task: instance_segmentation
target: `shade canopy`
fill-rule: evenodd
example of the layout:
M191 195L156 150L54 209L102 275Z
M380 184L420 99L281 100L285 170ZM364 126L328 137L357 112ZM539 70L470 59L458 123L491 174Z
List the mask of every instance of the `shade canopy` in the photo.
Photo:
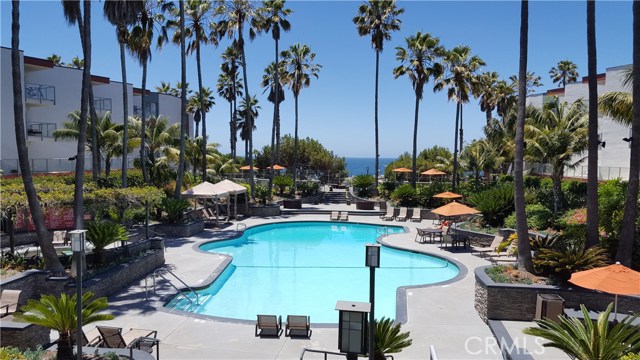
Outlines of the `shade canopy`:
M412 170L407 168L401 167L400 168L396 168L391 171L395 172L413 172Z
M439 175L446 175L446 173L442 171L438 170L434 168L427 170L421 173L421 175L428 175L432 176Z
M247 188L232 181L225 179L213 185L214 189L221 191L227 192L228 194L235 195L247 192Z
M240 170L250 170L250 165L246 165L241 167L240 166ZM253 166L253 167L254 170L258 170L259 168L255 166Z
M182 191L182 195L189 197L212 198L216 198L227 197L229 194L229 192L217 187L213 184L206 181L193 187L183 192Z
M434 213L442 216L449 217L466 215L470 215L480 213L480 211L457 202L454 201L431 211Z
M286 167L276 164L273 167L274 170L285 170L286 168ZM267 169L271 169L271 167L267 167Z
M640 295L640 272L635 271L618 263L616 264L578 272L572 274L569 282L584 288L606 292L611 294L622 295Z
M462 195L447 191L447 192L440 193L433 196L434 198L451 199L458 199L463 197L463 195Z

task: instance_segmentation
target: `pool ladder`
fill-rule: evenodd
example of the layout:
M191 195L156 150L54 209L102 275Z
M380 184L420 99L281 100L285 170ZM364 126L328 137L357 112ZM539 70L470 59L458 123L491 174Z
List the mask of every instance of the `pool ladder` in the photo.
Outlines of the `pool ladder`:
M236 226L236 231L239 232L246 230L247 226L245 223L238 223Z
M191 308L200 304L200 299L199 294L175 274L171 271L167 269L158 269L151 275L153 283L153 290L154 294L157 294L156 289L156 277L160 277L166 281L170 286L178 292L178 295L184 297L188 301ZM170 274L182 284L185 288L189 290L188 292L182 291L177 287L168 279L160 272L165 272ZM149 299L148 298L148 290L147 277L145 280L145 300ZM193 299L187 295L192 293L195 295L195 299Z
M380 226L382 227L378 227L376 231L377 233L384 237L387 237L389 234L389 230L387 226Z

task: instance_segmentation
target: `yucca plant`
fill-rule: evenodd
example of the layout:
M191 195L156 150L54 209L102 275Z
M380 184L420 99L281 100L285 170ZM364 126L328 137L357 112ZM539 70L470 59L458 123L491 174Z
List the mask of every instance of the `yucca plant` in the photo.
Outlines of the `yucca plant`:
M70 296L62 292L59 298L52 295L42 295L39 300L29 299L27 304L21 307L21 312L16 313L13 318L17 320L46 327L58 331L59 337L57 355L57 360L74 360L73 349L74 340L71 335L75 333L77 326L76 307L77 299L76 295ZM82 297L82 324L84 325L99 321L111 320L115 316L108 314L102 314L97 312L108 308L108 302L106 296L89 301L94 296L94 292L86 291Z
M543 346L559 348L573 358L583 360L618 360L628 354L640 352L640 332L631 323L639 316L628 317L613 326L609 326L609 316L614 305L610 303L606 310L600 313L596 322L592 321L585 306L580 305L585 319L559 317L559 322L548 320L536 320L539 328L531 327L523 330L524 334L534 335L550 341Z
M171 223L178 223L183 221L183 211L190 207L190 202L185 199L177 199L168 197L163 199L160 206L162 210L166 213L166 219Z
M545 273L554 274L562 281L566 282L570 277L572 273L599 267L607 265L609 258L606 250L598 246L595 246L585 249L584 244L568 244L564 249L543 248L539 250L534 262L535 268L542 269Z
M514 188L512 183L505 183L485 191L471 195L467 200L478 210L482 213L483 221L487 224L494 227L501 226L504 220L514 209Z
M379 320L375 320L374 337L374 360L385 360L385 355L388 354L401 352L405 348L411 346L413 340L409 338L411 332L401 332L401 324L399 323L394 324L394 320L384 317Z
M87 224L87 240L94 246L93 251L95 258L95 264L98 266L104 264L104 249L109 245L119 241L126 241L127 239L128 232L123 225L109 221L92 221Z

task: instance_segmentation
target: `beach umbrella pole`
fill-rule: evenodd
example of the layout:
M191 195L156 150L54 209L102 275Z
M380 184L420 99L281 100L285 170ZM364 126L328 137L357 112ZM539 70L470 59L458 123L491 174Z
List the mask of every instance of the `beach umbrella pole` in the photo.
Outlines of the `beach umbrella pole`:
M618 296L619 295L615 294L614 307L614 321L618 322L617 321L617 304Z

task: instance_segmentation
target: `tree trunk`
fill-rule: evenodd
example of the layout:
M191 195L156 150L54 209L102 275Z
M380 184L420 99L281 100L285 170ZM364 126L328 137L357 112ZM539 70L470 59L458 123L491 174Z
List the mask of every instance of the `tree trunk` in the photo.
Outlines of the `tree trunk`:
M147 169L146 142L146 130L147 126L146 121L147 121L146 106L146 84L148 65L148 60L146 56L142 64L142 84L141 106L142 106L141 113L141 135L140 158L140 162L143 178L144 183L147 184L149 183L149 177Z
M274 108L274 114L272 130L272 135L270 153L270 165L271 167L269 177L268 188L269 198L271 198L272 191L273 187L273 180L275 172L274 168L275 154L275 141L276 131L279 115L279 46L278 39L276 36L275 41L275 74L274 81L275 85Z
M253 123L251 112L251 99L248 86L246 54L245 53L243 35L243 28L244 16L239 21L238 31L239 37L239 41L242 59L243 78L245 90L245 98L247 109L245 121L249 123L249 131L248 136L249 148L251 149L253 142ZM255 196L254 169L253 164L252 154L250 151L247 156L249 167L249 182L251 190L251 198L253 199Z
M120 47L120 57L122 77L123 117L123 134L122 173L122 188L127 188L128 153L128 104L127 81L126 73L125 50L125 46L123 40L122 42L119 35L121 28L120 24L116 29Z
M296 180L297 176L297 172L298 150L298 95L294 95L295 101L295 126L294 147L293 172L293 177L294 195L297 191L297 184Z
M462 153L463 149L463 104L462 102L459 103L460 111L460 124L459 131L460 135L459 142L459 152Z
M459 103L456 103L456 114L454 134L454 144L453 163L452 186L452 192L456 192L456 186L458 182L457 180L458 168L458 133L459 123L460 107Z
M527 221L525 209L525 200L523 176L524 142L524 132L526 97L526 83L528 40L528 0L522 0L521 5L520 51L518 86L518 102L516 126L515 143L514 176L514 198L516 217L516 224L518 240L518 268L529 272L533 272L533 266L531 254L531 249L529 241Z
M486 118L486 125L489 125L490 121L492 117L492 111L491 109L487 109L485 112Z
M633 103L632 112L633 110L629 175L629 179L625 204L622 227L616 256L616 260L627 267L631 265L635 233L635 225L638 215L638 196L640 177L640 2L634 0L633 5L633 74L632 91Z
M379 136L378 113L378 105L379 83L379 52L380 51L376 50L376 55L375 78L375 89L374 112L374 117L375 139L375 171L374 175L375 179L375 191L377 192L378 187L379 183L378 177L379 171Z
M65 272L58 258L52 243L52 234L47 230L43 211L35 188L29 163L28 151L25 134L23 94L22 87L22 76L20 64L19 41L20 22L19 1L12 1L12 19L11 56L13 95L14 99L13 103L15 134L18 153L18 160L28 202L33 221L36 228L38 243L40 245L47 270L57 273Z
M181 116L180 139L180 147L179 162L177 171L176 186L174 196L177 199L181 198L181 190L184 172L185 162L185 152L186 124L188 120L186 110L186 105L187 101L186 96L186 61L185 38L185 28L184 19L185 15L184 8L184 0L179 0L180 16L180 45L181 49L180 53L181 59L181 82L182 86L181 91Z
M416 188L417 168L416 170L417 142L418 125L419 115L419 108L420 98L416 95L415 111L414 118L413 146L412 153L412 178L411 182L414 189Z
M554 203L554 215L558 214L562 207L563 199L562 186L562 182L564 170L564 165L560 164L553 167L552 174L553 187Z
M232 98L233 104L232 106L233 110L231 119L232 123L231 146L232 157L234 161L236 160L237 150L237 112L236 83L237 77L236 79L237 70L235 64L235 60L232 60L232 67L233 71L232 82L232 90L233 94Z
M56 359L59 360L74 360L73 342L71 337L69 333L59 333L60 335L57 348Z
M589 101L588 140L588 168L587 191L587 229L586 248L598 245L599 241L598 221L598 149L599 145L598 132L598 109L597 100ZM587 39L588 61L588 83L589 99L598 99L597 82L597 69L595 19L595 0L587 0Z
M233 101L229 101L230 120L229 124L230 136L229 140L230 142L230 151L232 159L235 161L235 154L234 143L233 139L235 134L234 128L233 113L234 115L233 108Z
M92 173L93 181L97 182L101 175L100 162L100 154L98 145L97 134L97 128L98 118L95 106L93 90L92 85L89 89L89 112L91 115L91 127L92 161Z
M200 110L202 126L202 135L203 139L202 146L202 162L201 166L202 172L202 180L205 181L207 180L206 174L207 164L207 160L206 156L207 152L207 146L206 123L206 115L202 82L201 64L200 45L198 42L196 49L196 60L198 80L199 92Z

